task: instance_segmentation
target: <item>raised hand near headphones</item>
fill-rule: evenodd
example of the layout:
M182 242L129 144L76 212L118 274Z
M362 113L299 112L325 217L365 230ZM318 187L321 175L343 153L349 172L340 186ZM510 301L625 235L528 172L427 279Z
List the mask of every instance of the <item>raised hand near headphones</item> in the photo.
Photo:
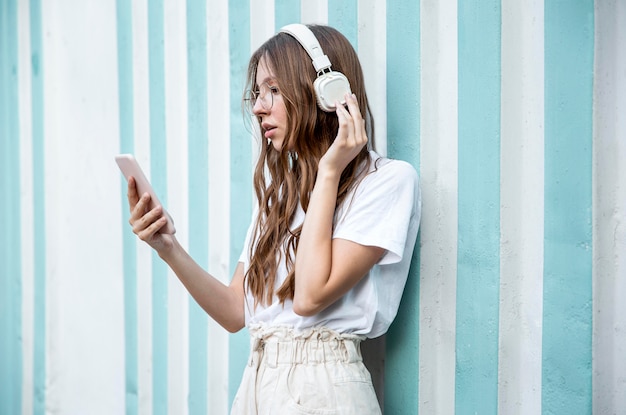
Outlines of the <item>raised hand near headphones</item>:
M337 137L320 161L319 169L331 174L340 175L348 164L355 158L367 143L368 139L365 127L365 123L360 111L357 99L354 94L346 94L345 98L347 106L347 110L343 105L336 103L336 112L339 122L339 127Z

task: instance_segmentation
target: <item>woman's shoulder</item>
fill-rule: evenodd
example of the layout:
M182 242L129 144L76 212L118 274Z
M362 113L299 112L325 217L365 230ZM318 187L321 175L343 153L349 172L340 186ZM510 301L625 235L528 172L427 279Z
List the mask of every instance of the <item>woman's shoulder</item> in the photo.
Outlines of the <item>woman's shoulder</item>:
M375 181L385 181L400 182L404 183L409 182L418 182L418 175L416 169L409 163L405 161L381 156L374 151L370 151L370 157L371 159L369 176L371 176L370 180Z
M373 228L379 224L388 228L392 223L401 222L402 218L414 218L419 209L421 198L417 171L411 164L405 161L383 157L374 152L370 152L371 161L369 171L357 185L352 194L340 208L337 212L337 225L347 223L357 226L363 226L363 233L368 235L372 233L368 229Z

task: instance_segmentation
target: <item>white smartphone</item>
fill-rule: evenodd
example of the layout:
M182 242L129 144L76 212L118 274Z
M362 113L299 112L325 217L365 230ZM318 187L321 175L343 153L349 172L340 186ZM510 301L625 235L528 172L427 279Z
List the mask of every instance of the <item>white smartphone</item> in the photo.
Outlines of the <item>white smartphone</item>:
M151 197L149 208L150 210L159 205L162 205L139 164L132 154L120 154L114 157L118 165L126 180L131 176L134 177L139 197L145 193L149 193ZM175 228L172 220L164 207L163 211L167 219L167 223L161 228L159 232L169 234L175 234Z

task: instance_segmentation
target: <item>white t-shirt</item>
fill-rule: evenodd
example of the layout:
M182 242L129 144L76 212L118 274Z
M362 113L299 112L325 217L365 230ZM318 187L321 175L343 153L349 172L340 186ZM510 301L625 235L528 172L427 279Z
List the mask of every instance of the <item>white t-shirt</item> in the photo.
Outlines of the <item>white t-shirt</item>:
M421 213L421 197L417 172L408 162L382 158L373 151L369 153L372 160L370 172L346 197L335 213L333 237L352 241L364 245L381 247L387 251L375 266L348 292L341 298L316 315L307 317L299 316L293 311L292 302L287 299L283 305L276 299L269 307L259 304L255 307L252 293L246 292L245 316L247 325L258 323L292 327L298 331L313 327L324 326L341 333L352 333L374 338L385 333L396 315L408 274L412 254L417 236ZM249 267L249 246L255 220L252 220L240 259L244 264L244 273ZM283 261L279 261L275 289L281 286L288 274ZM299 207L292 224L292 229L302 224L306 213Z

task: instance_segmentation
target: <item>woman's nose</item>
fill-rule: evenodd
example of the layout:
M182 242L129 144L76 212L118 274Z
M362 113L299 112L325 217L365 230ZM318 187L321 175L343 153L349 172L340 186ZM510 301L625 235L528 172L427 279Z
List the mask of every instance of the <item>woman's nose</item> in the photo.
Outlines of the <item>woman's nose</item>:
M269 112L264 108L264 107L261 102L261 98L260 97L256 97L258 98L254 101L254 104L252 110L253 114L257 116L259 116L261 114Z

